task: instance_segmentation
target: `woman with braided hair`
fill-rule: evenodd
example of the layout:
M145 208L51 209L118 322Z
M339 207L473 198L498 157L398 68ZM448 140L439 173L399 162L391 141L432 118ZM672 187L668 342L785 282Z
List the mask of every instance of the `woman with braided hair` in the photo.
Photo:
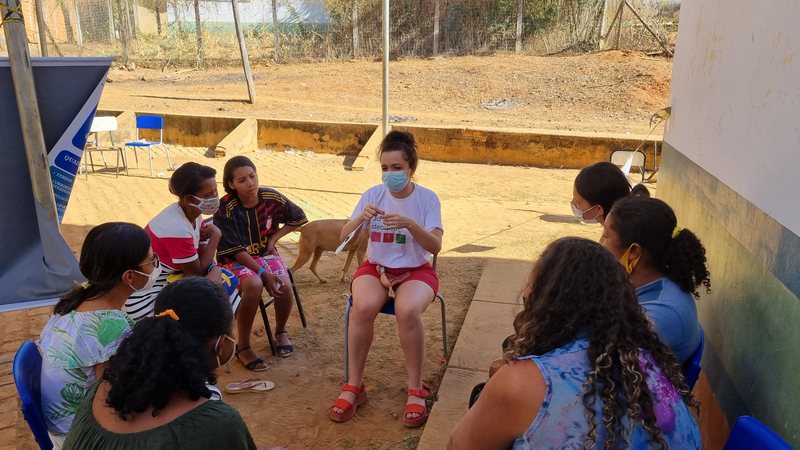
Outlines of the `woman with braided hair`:
M681 363L687 361L700 343L701 333L695 302L699 297L698 289L703 286L708 293L710 289L709 273L706 266L705 249L695 234L689 230L678 227L675 213L666 203L657 199L628 197L615 203L604 223L603 245L616 255L627 271L640 303L662 341L671 348Z
M550 244L536 262L523 295L523 309L514 320L515 333L504 356L506 362L488 382L478 400L453 431L448 447L455 449L498 449L587 448L591 449L654 448L700 449L699 429L688 409L697 405L686 385L675 357L659 339L639 305L626 273L613 255L597 243L581 238L562 238Z

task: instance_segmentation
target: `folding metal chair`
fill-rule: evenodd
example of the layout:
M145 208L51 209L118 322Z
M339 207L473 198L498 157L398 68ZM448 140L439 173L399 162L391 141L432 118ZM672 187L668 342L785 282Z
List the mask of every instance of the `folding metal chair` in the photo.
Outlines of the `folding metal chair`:
M89 132L93 135L93 139L87 143L84 149L84 169L85 177L88 181L89 165L91 164L93 172L95 166L92 155L94 153L99 152L104 166L108 167L104 157L104 152L112 151L116 153L116 165L115 176L118 177L121 157L127 173L127 166L122 146L115 146L112 132L117 130L118 124L116 117L110 116L97 116L93 119ZM100 146L100 133L107 132L110 146Z
M623 149L612 152L610 160L611 163L619 166L626 177L630 175L631 168L635 167L641 175L641 182L643 183L645 179L646 155L642 150L627 150Z
M349 341L348 336L350 311L353 304L353 297L350 295L345 305L344 322L344 379L348 380L349 354ZM446 306L444 298L440 293L437 293L432 302L439 301L441 313L441 319L442 339L443 351L445 359L449 358L448 343L446 325ZM395 315L395 304L393 299L388 301L382 308L379 313L391 315ZM437 255L433 255L432 267L436 268Z
M262 295L259 300L259 307L272 354L277 355L277 347L272 329L270 325L267 310L268 307L274 304L275 299L271 297L266 301L264 300L264 296ZM307 322L302 304L292 272L287 267L287 272L289 276L298 311L303 328L307 328Z
M125 153L125 159L127 162L127 147L133 147L137 169L138 167L138 159L137 148L146 148L148 152L149 165L151 178L154 174L152 159L153 161L152 151L153 147L160 146L164 148L167 158L170 170L172 165L168 147L163 142L163 136L164 120L162 116L148 115L142 115L136 117L136 141L128 142L124 145ZM159 137L157 141L151 141L140 137L140 129L159 130Z

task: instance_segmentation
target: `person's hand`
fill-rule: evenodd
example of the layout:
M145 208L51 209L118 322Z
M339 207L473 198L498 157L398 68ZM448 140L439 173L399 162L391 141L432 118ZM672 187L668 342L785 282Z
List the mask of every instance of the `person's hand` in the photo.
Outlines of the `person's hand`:
M384 228L393 229L410 228L417 224L412 220L407 217L397 214L386 214L382 216L384 225Z
M214 236L221 236L221 231L215 224L209 224L199 229L200 240L206 240Z
M276 253L276 247L277 241L278 240L273 237L269 237L267 241L267 245L266 254L267 254L271 255Z
M261 276L263 285L271 297L275 298L280 297L283 293L284 286L280 285L278 277L277 277L268 270L265 270Z
M373 204L367 204L359 216L362 221L370 221L373 217L384 214L384 211L377 206Z
M214 266L208 273L206 277L207 279L211 281L218 286L222 284L222 271L220 267L218 266Z

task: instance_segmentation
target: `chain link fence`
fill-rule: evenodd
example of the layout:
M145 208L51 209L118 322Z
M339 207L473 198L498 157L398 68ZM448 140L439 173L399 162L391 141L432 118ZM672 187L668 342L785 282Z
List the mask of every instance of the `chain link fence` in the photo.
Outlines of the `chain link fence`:
M627 0L622 9L620 0L392 0L391 5L391 58L408 58L447 55L485 54L497 51L514 51L537 55L615 48L657 52L672 48L677 25L678 0ZM49 56L112 55L122 62L131 61L140 66L163 68L167 66L225 66L239 63L239 53L230 0L24 0L23 4L32 55L42 54L40 35L46 40L45 51ZM376 58L381 56L382 1L376 0L238 0L240 17L251 60L287 62L325 59ZM35 5L41 5L44 33L40 32ZM5 45L0 37L0 55L5 53Z

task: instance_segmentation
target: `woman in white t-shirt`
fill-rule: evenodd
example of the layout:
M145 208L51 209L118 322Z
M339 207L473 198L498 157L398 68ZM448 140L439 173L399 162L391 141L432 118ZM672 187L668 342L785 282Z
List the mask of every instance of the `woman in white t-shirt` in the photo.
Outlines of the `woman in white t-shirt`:
M342 230L342 240L354 230L369 233L368 258L355 272L351 286L353 301L349 330L349 355L348 380L341 394L330 410L330 419L339 422L349 420L367 399L363 376L367 355L373 339L375 318L389 299L394 298L400 338L408 373L408 400L404 410L404 422L407 427L420 427L427 419L426 398L431 395L429 388L422 383L422 366L424 358L424 330L421 316L438 292L439 284L438 278L428 259L441 250L443 232L440 203L435 193L410 180L419 164L414 137L411 133L394 131L386 136L379 147L383 184L371 188L363 194L349 221Z

